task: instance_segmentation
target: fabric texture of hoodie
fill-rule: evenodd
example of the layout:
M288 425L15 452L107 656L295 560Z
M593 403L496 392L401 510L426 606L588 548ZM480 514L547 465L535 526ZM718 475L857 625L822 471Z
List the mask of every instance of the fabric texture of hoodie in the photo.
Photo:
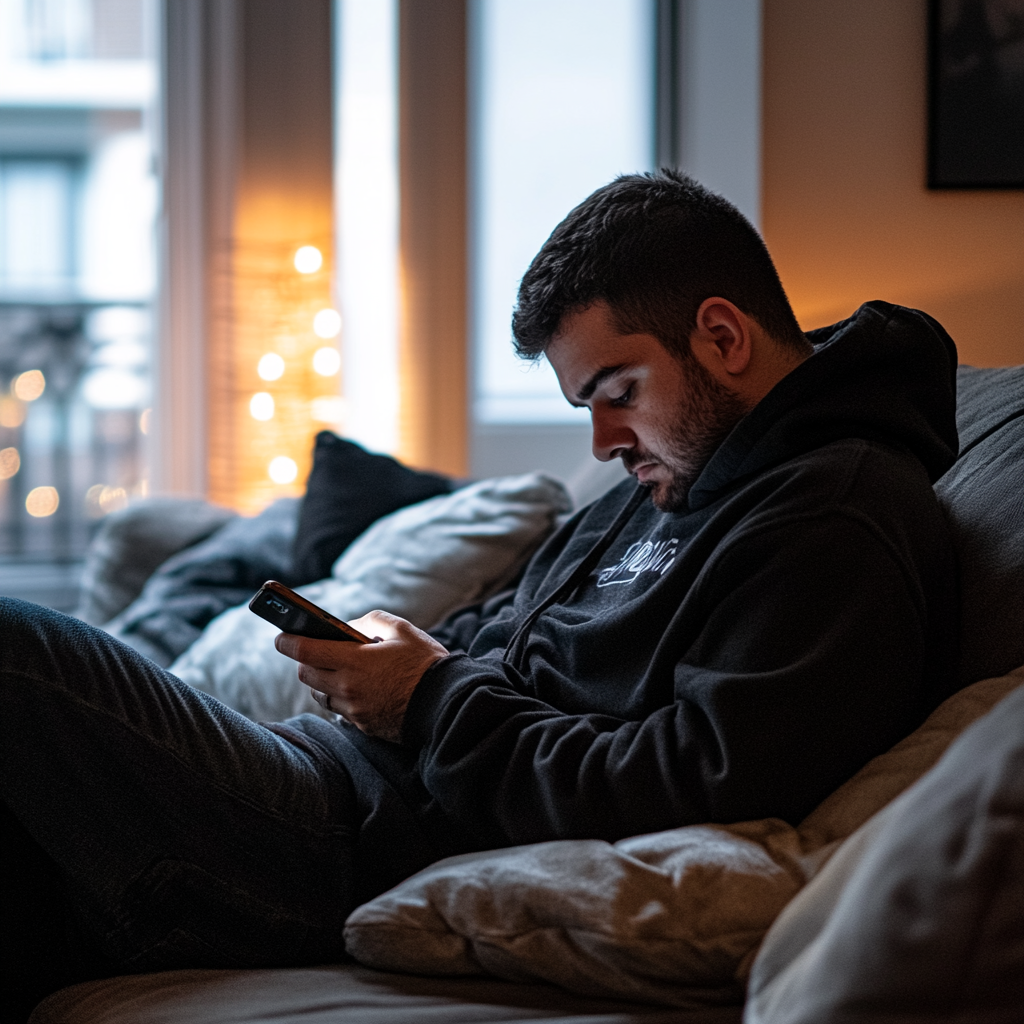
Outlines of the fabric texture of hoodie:
M579 512L536 553L516 591L458 614L435 633L452 653L426 672L408 705L401 748L345 728L350 740L431 827L446 852L570 838L610 840L700 822L729 822L773 816L795 823L865 763L909 733L951 691L956 669L956 569L949 534L931 486L956 458L954 345L942 327L925 313L872 301L841 323L808 334L816 353L781 381L732 431L695 481L683 512L661 513L631 479ZM579 565L599 543L606 548L582 580Z

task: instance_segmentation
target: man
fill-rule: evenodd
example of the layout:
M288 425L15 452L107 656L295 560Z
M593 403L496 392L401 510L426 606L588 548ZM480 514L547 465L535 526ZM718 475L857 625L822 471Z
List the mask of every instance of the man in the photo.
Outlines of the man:
M555 838L615 838L692 823L779 816L795 822L860 766L911 730L948 691L955 659L954 570L949 541L930 484L955 458L954 346L939 325L923 314L876 302L808 340L800 331L761 239L732 206L679 174L623 176L590 197L554 231L523 278L513 328L521 355L548 354L568 401L591 409L595 456L621 459L635 477L579 513L537 553L516 590L455 616L432 636L382 611L354 623L383 642L361 647L281 635L277 647L299 662L299 678L347 722L336 725L309 716L266 727L252 724L83 624L14 602L0 607L4 714L2 791L11 851L4 866L5 938L24 975L23 1000L87 974L172 967L312 963L342 956L341 927L348 910L441 855Z

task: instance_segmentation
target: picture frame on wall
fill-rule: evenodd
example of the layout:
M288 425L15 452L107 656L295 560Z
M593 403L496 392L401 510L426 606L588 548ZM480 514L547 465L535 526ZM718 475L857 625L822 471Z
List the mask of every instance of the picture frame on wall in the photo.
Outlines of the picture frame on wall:
M1024 189L1024 0L929 0L929 70L928 187L940 189Z

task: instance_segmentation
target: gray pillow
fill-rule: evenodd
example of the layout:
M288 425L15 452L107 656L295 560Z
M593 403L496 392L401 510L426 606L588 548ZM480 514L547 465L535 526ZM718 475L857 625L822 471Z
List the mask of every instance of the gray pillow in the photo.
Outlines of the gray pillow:
M205 539L236 516L235 512L199 499L157 497L134 502L128 508L112 513L105 518L90 545L83 570L80 603L74 615L92 625L103 625L115 617L138 597L151 574L171 556Z
M1024 662L1024 367L991 369L959 368L957 416L961 452L955 465L936 483L936 492L950 519L959 564L961 587L961 646L960 685L1003 674Z
M386 609L428 629L457 608L480 601L505 586L549 534L557 517L571 506L562 484L540 473L482 481L392 513L373 524L337 559L330 578L300 587L300 593L341 619L356 618L377 607ZM334 719L311 700L308 688L298 683L295 662L278 653L274 645L277 628L253 614L244 602L221 613L170 669L183 680L257 721L276 721L309 711Z
M147 581L139 597L104 628L164 668L194 642L208 623L228 607L248 601L267 579L275 579L292 586L291 548L295 532L298 498L280 498L253 518L237 516L205 540L169 558Z
M846 841L821 873L792 901L771 929L752 968L745 1024L914 1024L926 1020L935 1024L1020 1022L1024 1005L1024 687L1019 687L962 735L928 774Z

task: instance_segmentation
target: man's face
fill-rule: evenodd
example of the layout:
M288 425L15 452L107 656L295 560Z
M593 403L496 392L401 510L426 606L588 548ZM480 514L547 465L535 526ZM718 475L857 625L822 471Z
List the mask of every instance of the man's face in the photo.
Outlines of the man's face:
M602 301L565 318L546 353L558 377L564 396L574 405L591 409L594 456L604 462L618 457L639 482L651 486L652 502L662 511L685 510L688 491L718 446L747 410L742 401L694 358L685 361L672 356L653 335L617 333L608 304Z

